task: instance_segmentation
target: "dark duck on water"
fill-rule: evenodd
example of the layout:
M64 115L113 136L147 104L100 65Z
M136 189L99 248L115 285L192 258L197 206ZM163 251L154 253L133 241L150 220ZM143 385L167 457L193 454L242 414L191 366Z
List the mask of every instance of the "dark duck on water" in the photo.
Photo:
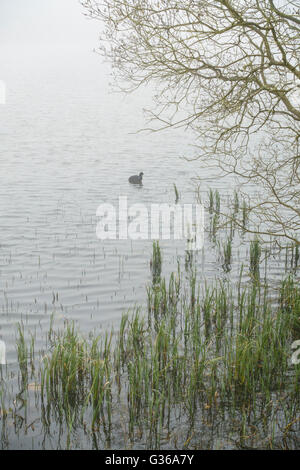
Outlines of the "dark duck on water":
M134 175L129 178L129 182L132 184L142 184L142 181L144 173L142 172L140 173L138 174L140 175Z

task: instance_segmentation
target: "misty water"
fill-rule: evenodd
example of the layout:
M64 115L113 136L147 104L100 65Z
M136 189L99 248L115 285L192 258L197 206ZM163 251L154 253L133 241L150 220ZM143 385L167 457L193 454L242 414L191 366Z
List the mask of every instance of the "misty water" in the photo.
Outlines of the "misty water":
M16 326L19 322L36 335L36 348L45 348L45 334L53 317L55 326L61 326L66 321L75 321L82 332L102 331L113 325L117 327L123 313L137 305L146 305L146 287L151 281L150 261L153 241L102 241L96 238L96 211L99 204L105 202L117 206L119 195L128 197L128 204L142 203L149 207L151 203L175 203L174 182L180 192L182 204L196 202L194 177L201 178L201 194L206 195L209 187L217 188L224 197L233 192L234 182L226 180L209 181L211 174L203 172L196 161L188 163L183 157L195 157L194 135L183 129L174 129L158 133L136 132L146 126L143 108L151 106L153 90L148 88L127 96L111 92L111 69L99 57L88 49L62 48L58 50L34 47L30 49L2 49L3 65L0 76L7 84L7 104L0 107L0 216L1 226L0 249L0 339L6 343L7 368L12 372L17 368L16 343ZM223 272L216 246L207 239L205 246L196 256L196 268L200 282L222 278L238 279L239 263L247 254L243 249L243 243L237 248L231 274ZM184 265L186 242L170 240L161 242L163 253L163 274L167 275L177 269L177 261ZM270 259L268 270L274 278L280 278L283 272L279 259ZM128 176L144 171L144 185L136 187L128 184ZM28 441L14 437L11 442L12 447L28 446Z
M149 264L152 241L101 241L96 238L97 212L98 204L113 203L117 210L119 196L127 196L129 206L135 203L142 203L149 207L150 203L174 202L174 181L184 194L184 202L192 202L196 199L189 179L195 175L195 167L180 158L189 152L190 136L182 131L151 135L135 134L145 124L141 104L149 104L150 94L126 96L109 92L110 69L93 52L68 50L52 57L43 50L33 50L30 57L10 55L3 73L7 86L7 104L1 107L1 207L1 338L7 342L8 362L14 360L13 328L21 319L33 327L48 321L53 312L60 318L77 320L82 328L88 329L119 319L123 311L144 299L145 284L150 278ZM176 250L184 249L184 244L166 243L168 264L176 266ZM144 171L144 186L136 187L128 184L128 176Z
M118 196L128 196L128 206L141 202L150 210L150 203L175 203L174 182L177 186L183 203L196 203L195 185L191 179L200 174L203 191L210 186L196 162L188 162L183 158L195 155L193 135L183 130L174 130L157 133L136 133L147 125L142 108L151 104L152 90L148 89L126 96L112 92L110 85L110 68L95 54L87 50L78 51L69 49L57 53L33 48L28 55L16 55L17 51L8 51L3 76L7 85L7 104L1 107L0 121L1 137L0 211L1 225L1 338L7 343L7 363L15 361L14 326L22 320L31 327L42 328L53 312L58 320L76 320L85 331L120 320L123 312L136 304L145 304L145 287L151 276L149 265L152 249L152 240L130 240L102 241L96 238L97 208L101 203L111 203L118 210ZM177 268L177 259L185 256L185 241L162 241L165 275ZM213 276L218 266L216 258L208 256L205 267L205 276ZM128 184L128 176L144 171L144 183L141 187ZM214 186L227 194L231 189L223 182ZM202 272L203 258L203 252L199 256L199 267Z

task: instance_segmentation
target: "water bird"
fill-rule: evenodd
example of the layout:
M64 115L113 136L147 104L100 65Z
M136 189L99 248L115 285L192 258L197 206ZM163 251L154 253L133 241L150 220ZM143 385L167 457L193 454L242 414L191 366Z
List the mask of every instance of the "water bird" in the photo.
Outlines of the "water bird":
M0 340L0 365L5 365L6 363L6 346L4 342Z
M142 172L140 173L138 174L140 175L134 175L129 178L129 182L132 184L142 184L142 180L144 173Z

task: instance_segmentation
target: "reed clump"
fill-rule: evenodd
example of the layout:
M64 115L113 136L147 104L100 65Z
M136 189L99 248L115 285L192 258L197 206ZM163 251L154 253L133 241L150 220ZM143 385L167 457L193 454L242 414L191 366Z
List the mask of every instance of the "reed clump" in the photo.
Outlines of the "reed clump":
M223 265L222 265L225 272L229 272L231 270L232 258L232 239L230 236L223 245Z
M76 439L79 434L92 448L143 448L148 449L173 448L216 448L221 439L231 436L233 445L237 448L296 448L299 431L300 365L291 364L291 345L294 339L300 339L300 290L295 277L292 273L280 283L276 302L269 295L268 284L259 285L260 247L255 240L250 247L250 278L258 281L243 283L242 269L237 287L225 280L203 285L198 282L195 271L190 270L183 276L179 268L166 279L161 277L162 263L161 251L158 243L153 244L152 267L152 281L147 290L147 307L145 312L140 307L123 315L118 330L83 337L71 321L63 329L55 331L52 324L47 339L47 352L39 356L34 351L34 344L28 347L23 326L18 329L17 347L22 391L28 380L30 370L39 386L34 390L36 413L42 418L36 432L50 438L55 428L64 448L76 447ZM3 432L8 432L6 409L17 422L20 411L9 405L6 392L0 386ZM24 415L19 429L27 429L31 422L29 400L23 400ZM224 260L230 265L232 248L225 247ZM212 429L212 440L206 441L207 425ZM36 368L29 367L37 355Z
M40 363L36 379L40 384L40 403L43 430L53 428L53 421L66 436L66 447L71 449L74 436L82 429L101 448L116 445L115 435L123 445L159 448L176 443L182 447L187 438L185 432L188 428L190 433L189 443L191 447L202 445L199 429L203 429L212 416L224 421L224 432L236 433L237 447L246 446L245 441L238 441L242 431L236 422L242 422L243 432L249 432L248 445L266 449L270 443L275 447L274 427L278 430L275 441L283 444L290 439L290 447L298 427L297 421L300 367L289 363L291 340L299 334L300 293L299 288L292 277L285 279L280 288L278 307L274 308L267 295L263 296L257 283L240 284L238 297L228 282L221 281L214 285L199 287L194 273L186 286L178 269L168 280L161 279L148 287L147 316L139 309L123 315L118 332L83 338L71 322L61 331L50 333L48 351ZM20 327L18 345L20 365L24 365L29 353L24 342L24 333ZM22 372L23 382L26 374Z

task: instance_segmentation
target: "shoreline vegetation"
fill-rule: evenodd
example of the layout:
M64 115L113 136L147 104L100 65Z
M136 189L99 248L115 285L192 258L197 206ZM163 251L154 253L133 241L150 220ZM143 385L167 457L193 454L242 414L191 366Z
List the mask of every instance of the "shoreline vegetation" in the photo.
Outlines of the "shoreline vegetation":
M38 447L67 449L82 448L109 449L299 449L300 435L300 364L291 364L292 342L300 338L300 289L296 274L299 258L298 248L293 248L291 261L285 261L292 267L280 283L275 296L270 294L270 283L260 279L260 265L263 261L260 241L254 237L250 242L248 283L242 283L243 265L238 283L226 280L217 280L213 283L199 284L193 264L193 253L186 253L185 276L179 267L167 280L162 276L163 254L158 242L154 243L151 263L152 281L147 288L147 311L136 308L122 316L118 330L113 329L97 336L95 332L83 336L73 322L67 322L62 330L53 329L52 321L46 336L46 351L36 351L34 334L28 338L23 324L19 324L16 344L19 370L14 385L10 385L11 377L7 367L2 367L0 378L0 424L2 448L10 448L12 435L39 440ZM210 236L216 238L220 214L220 196L212 191L209 196ZM229 273L233 258L231 234L224 242L220 244L222 271ZM236 195L234 209L246 223L246 204L239 204Z

